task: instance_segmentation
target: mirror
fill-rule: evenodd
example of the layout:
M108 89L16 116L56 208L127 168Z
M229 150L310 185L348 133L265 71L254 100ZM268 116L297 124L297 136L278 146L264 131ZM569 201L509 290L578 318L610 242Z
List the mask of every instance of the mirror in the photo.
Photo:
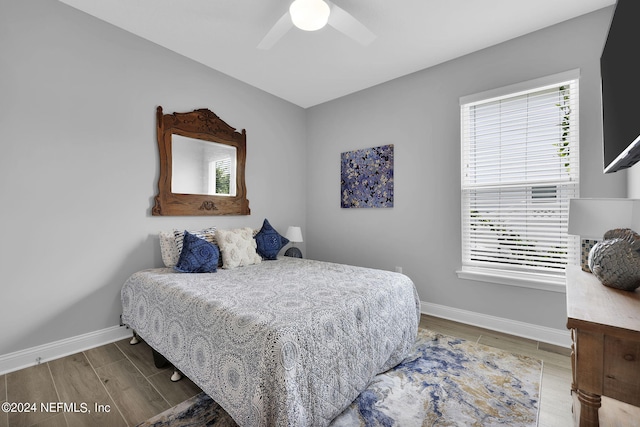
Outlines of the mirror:
M172 176L171 189L172 193L229 196L236 196L235 178L236 174L236 147L189 138L174 134L172 138Z
M162 107L157 108L157 134L160 159L160 174L158 182L158 191L152 211L152 215L250 215L249 203L247 199L244 173L246 153L246 131L238 132L209 110L201 109L188 113L163 114Z

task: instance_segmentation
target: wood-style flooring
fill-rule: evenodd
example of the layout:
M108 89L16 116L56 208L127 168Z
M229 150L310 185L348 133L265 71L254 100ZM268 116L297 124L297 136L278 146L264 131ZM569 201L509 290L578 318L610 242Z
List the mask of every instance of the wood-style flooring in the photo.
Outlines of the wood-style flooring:
M126 339L59 359L0 376L0 403L36 403L36 411L25 413L0 413L0 427L33 426L43 427L90 426L100 427L133 426L199 393L200 389L186 378L176 383L169 381L172 370L155 368L150 347L143 342L132 347ZM568 349L548 345L438 318L422 316L421 327L544 360L539 421L539 427L567 427L573 425L572 398L570 391L571 369ZM601 413L601 426L632 426L623 420L638 419L627 406L615 407L604 398ZM604 409L611 406L614 410L611 419L603 416Z

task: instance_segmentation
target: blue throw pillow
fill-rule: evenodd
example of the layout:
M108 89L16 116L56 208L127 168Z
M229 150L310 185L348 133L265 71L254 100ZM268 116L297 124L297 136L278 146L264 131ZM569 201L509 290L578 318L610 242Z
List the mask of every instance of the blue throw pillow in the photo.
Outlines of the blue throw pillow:
M185 273L199 273L216 272L220 253L217 246L192 234L185 230L184 234L183 245L178 262L174 268L177 271Z
M275 260L279 252L285 245L289 243L289 240L279 234L270 224L266 218L261 229L255 236L255 238L257 245L257 251L260 256L267 260Z

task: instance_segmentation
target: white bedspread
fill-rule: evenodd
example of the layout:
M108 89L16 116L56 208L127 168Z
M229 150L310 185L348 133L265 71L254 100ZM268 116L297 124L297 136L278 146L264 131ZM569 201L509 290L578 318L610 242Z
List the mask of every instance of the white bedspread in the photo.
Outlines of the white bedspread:
M415 341L419 319L419 300L413 283L407 276L387 271L286 257L273 261L265 261L257 265L205 274L184 274L165 268L140 271L129 277L122 290L123 321L215 400L242 426L325 426L354 400L374 376L401 362Z

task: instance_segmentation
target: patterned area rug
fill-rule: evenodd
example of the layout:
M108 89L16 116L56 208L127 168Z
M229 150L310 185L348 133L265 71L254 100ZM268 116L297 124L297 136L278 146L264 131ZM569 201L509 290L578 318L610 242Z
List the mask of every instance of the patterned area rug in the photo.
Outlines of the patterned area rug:
M529 427L537 425L542 362L538 360L452 337L420 329L414 348L404 362L392 369L375 377L367 389L341 414L331 423L332 427L375 426L474 426L483 427L492 426ZM141 424L137 427L174 427L197 426L236 427L237 425L225 411L205 394L202 393Z

